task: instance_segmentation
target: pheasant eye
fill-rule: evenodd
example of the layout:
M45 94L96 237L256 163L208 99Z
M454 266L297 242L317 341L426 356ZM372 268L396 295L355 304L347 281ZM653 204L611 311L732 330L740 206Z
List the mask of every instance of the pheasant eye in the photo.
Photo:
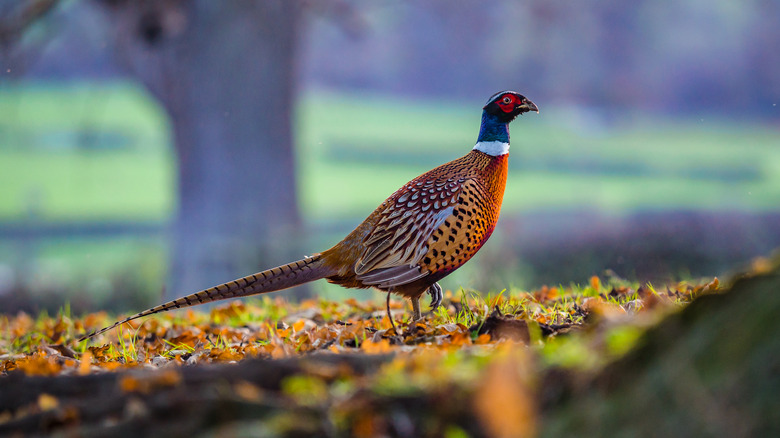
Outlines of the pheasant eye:
M504 96L502 100L503 103L505 104L509 104L513 101L512 100L510 96Z

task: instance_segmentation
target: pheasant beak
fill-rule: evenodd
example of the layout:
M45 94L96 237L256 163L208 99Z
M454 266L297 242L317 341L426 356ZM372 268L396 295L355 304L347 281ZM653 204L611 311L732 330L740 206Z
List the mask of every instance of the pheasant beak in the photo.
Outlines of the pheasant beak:
M522 104L517 107L517 108L521 110L521 113L527 112L534 111L537 113L539 113L538 107L532 102L528 99L524 100Z

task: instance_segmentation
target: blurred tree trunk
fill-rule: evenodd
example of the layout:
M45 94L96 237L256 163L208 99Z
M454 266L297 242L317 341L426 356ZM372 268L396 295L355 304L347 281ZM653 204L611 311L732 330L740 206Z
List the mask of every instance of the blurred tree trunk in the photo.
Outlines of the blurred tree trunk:
M44 44L28 44L22 48L21 41L26 31L35 23L43 19L59 4L59 0L38 0L16 1L0 0L0 85L7 79L14 79L23 75L31 61L37 58Z
M300 225L296 193L292 131L293 90L296 78L294 67L299 23L298 2L285 0L267 1L151 0L100 0L113 21L119 57L161 102L171 116L178 166L178 208L173 234L171 273L165 295L170 298L193 292L304 255L294 249L298 241L289 239Z

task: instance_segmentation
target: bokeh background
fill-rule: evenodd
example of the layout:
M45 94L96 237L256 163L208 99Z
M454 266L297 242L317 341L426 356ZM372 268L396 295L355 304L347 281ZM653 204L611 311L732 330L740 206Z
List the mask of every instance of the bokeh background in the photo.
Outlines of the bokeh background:
M648 283L725 274L780 245L780 3L771 0L658 2L654 1L394 1L0 0L0 310L54 310L68 302L74 310L135 310L319 251L337 242L400 185L429 168L465 154L476 140L482 104L495 91L514 88L537 103L542 113L526 115L513 124L510 173L501 220L493 238L475 259L443 282L448 289L473 288L484 292L586 281L590 275L617 276ZM334 297L343 292L321 282L288 295L318 293ZM351 291L361 300L377 296L368 291Z

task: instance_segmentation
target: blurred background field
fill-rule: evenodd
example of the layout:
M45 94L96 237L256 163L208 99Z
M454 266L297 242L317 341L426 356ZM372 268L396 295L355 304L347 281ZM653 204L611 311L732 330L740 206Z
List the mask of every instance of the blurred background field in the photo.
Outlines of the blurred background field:
M323 9L300 6L299 46L292 55L297 66L291 115L300 227L276 232L286 253L319 251L335 243L401 184L432 167L465 154L476 140L481 106L491 93L510 87L524 93L541 107L540 115L528 114L513 124L510 172L501 219L495 236L474 261L444 281L446 288L471 287L485 292L577 281L605 273L648 282L721 274L780 245L780 87L772 72L780 72L780 60L767 45L780 35L766 20L780 16L776 5L757 3L709 9L690 1L666 8L645 2L634 12L627 6L590 4L565 12L559 5L533 2L521 7L505 1L485 8L432 1L423 3L335 2ZM56 307L69 300L75 309L137 309L157 302L170 276L169 261L179 205L174 122L156 94L124 71L97 2L59 1L4 52L4 74L0 87L0 301L4 310ZM247 184L241 197L247 203L260 202L263 188ZM281 254L247 262L257 270L285 261ZM313 291L336 296L340 289L318 284ZM345 292L361 298L375 298L375 293ZM208 80L234 80L229 75Z

